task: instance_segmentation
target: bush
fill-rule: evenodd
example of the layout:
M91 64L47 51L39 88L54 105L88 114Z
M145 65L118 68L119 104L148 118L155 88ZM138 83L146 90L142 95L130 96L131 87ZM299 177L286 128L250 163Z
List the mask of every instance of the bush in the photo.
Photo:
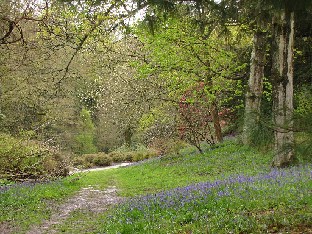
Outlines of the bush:
M43 163L45 170L49 175L58 176L64 176L68 175L69 171L68 164L69 166L69 162L68 157L65 156L64 153L60 154L60 152L56 152L58 153L54 153L51 157L46 157Z
M13 137L7 134L0 134L0 174L2 178L12 180L35 179L40 179L48 177L63 176L68 174L67 162L66 158L61 156L57 149L48 146L40 142L27 139L21 139Z
M126 161L124 152L112 151L114 152L112 152L108 154L109 156L112 160L114 162L118 163Z
M147 157L145 157L145 155L141 152L135 152L133 157L133 161L136 162L141 161L145 159L147 159Z
M83 154L85 155L76 156L73 160L73 166L83 168L90 168L94 166L93 162L94 158L98 155L96 154Z
M110 166L112 162L112 158L106 154L102 152L101 153L93 154L86 154L79 156L75 156L77 157L73 160L73 164L75 167L90 168L96 166Z
M158 156L158 155L157 151L153 150L147 150L143 151L139 151L133 152L134 156L133 157L133 161L138 162L136 161L141 161L147 159Z
M112 164L112 160L109 156L104 153L99 153L93 160L93 164L96 166L110 166Z
M189 145L185 142L181 140L177 139L155 139L150 145L151 148L155 149L157 149L152 152L162 155L171 154L179 154L179 151L184 148L188 146Z
M124 154L124 160L128 162L133 162L134 160L134 154L136 153L129 151L127 152L122 153Z

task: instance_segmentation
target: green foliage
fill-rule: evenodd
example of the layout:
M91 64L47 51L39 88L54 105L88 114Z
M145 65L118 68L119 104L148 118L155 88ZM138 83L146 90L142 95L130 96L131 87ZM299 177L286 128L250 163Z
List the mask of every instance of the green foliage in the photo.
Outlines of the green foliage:
M96 166L107 166L111 165L112 162L116 163L129 162L136 162L158 156L158 152L152 149L149 149L144 148L135 151L123 150L122 151L118 150L111 152L108 154L106 154L102 152L94 154L86 154L78 156L75 156L74 160L73 161L74 166L78 167L89 168Z
M177 134L177 119L176 115L178 113L175 107L173 107L171 103L167 103L156 107L152 109L147 113L142 116L139 123L139 130L143 142L150 147L158 150L159 152L161 146L161 142L166 143L164 142L169 141L173 138L176 138Z
M306 86L308 85L301 87L295 95L295 113L300 117L304 118L309 116L312 112L312 86Z
M310 161L312 158L312 129L311 125L312 117L312 87L309 85L303 87L295 94L295 108L294 119L295 125L294 123L295 129L295 150L298 160L302 162Z
M79 132L77 136L75 138L76 143L74 146L74 152L78 154L84 154L93 153L97 152L97 149L94 143L95 129L95 127L92 121L91 115L89 111L87 109L83 108L80 113L80 120L78 126Z
M97 158L97 154L84 154L82 155L78 155L73 158L73 166L78 167L86 168L90 168L94 166L93 164L93 160L96 156Z
M93 164L96 166L110 166L112 162L111 158L107 155L104 153L98 153L96 157L93 160Z
M224 35L217 27L208 32L200 30L194 21L186 16L189 12L182 6L177 8L177 16L173 16L165 19L159 23L159 29L152 34L148 33L145 28L140 25L135 29L135 33L143 43L147 58L140 62L137 61L131 65L137 69L139 78L150 80L163 88L168 96L164 100L168 100L167 105L175 106L176 110L170 112L174 124L166 125L175 128L175 131L171 131L173 134L169 138L177 137L177 130L182 128L187 129L185 136L186 139L193 144L199 145L205 138L211 142L213 132L213 125L209 126L207 119L211 119L209 116L209 110L212 104L218 109L226 108L231 109L235 114L242 105L244 95L242 81L238 77L243 77L248 68L245 53L249 48L250 44L249 32L241 33L239 27L235 26L230 26L226 28L228 34ZM142 117L140 123L146 137L146 143L151 143L156 140L161 133L166 132L162 128L165 118L158 118L162 115L165 116L165 112L159 112L159 106ZM196 106L194 113L177 111L177 107L183 98L191 106ZM181 120L181 125L177 124L177 120ZM202 26L208 28L208 24ZM200 114L205 112L206 116Z
M125 161L125 159L124 152L114 151L112 152L111 152L108 154L110 158L111 158L113 162L119 163Z
M273 126L272 121L268 116L262 115L259 122L258 123L258 127L253 129L250 135L251 140L250 145L254 147L265 151L269 151L272 149L274 141L274 136L272 126Z
M151 158L158 156L157 152L152 150L147 150L145 151L138 151L132 152L132 161L136 162Z
M67 172L68 161L65 156L62 156L58 150L43 144L39 142L23 138L16 138L6 134L0 134L0 141L1 145L0 152L0 174L2 178L13 180L19 180L31 178L34 179L49 177L59 176L63 176L67 175L68 171Z
M137 33L145 44L145 49L149 51L150 63L146 64L136 64L137 68L142 77L147 77L158 72L160 78L166 80L168 90L173 97L179 96L199 81L203 81L210 84L206 88L207 95L211 96L211 100L217 96L221 90L234 91L236 84L228 78L246 68L246 63L239 64L234 50L229 50L238 42L234 40L237 28L229 29L232 34L231 39L227 38L223 38L216 32L211 33L209 37L205 37L195 29L190 20L186 18L182 18L169 18L161 24L161 30L152 35L140 30ZM222 100L226 100L224 96Z
M76 167L87 168L91 168L96 166L100 167L105 166L110 166L113 160L112 159L110 156L102 152L101 152L94 154L90 154L76 155L73 160L73 165Z
M164 138L156 138L158 139L154 139L150 144L150 146L158 152L158 154L163 155L179 154L180 150L181 150L186 147L189 146L186 142L183 141L178 139Z

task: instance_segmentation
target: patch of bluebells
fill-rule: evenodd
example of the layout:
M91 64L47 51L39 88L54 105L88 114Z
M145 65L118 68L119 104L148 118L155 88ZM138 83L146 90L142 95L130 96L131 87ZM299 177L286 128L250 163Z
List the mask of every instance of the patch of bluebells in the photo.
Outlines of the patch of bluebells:
M238 175L215 181L198 183L183 187L179 187L174 189L154 194L150 194L133 198L122 204L116 209L114 214L110 218L110 223L115 226L117 222L120 226L129 225L134 225L138 221L145 222L148 226L157 221L154 220L169 220L174 223L190 212L192 222L205 219L207 218L207 210L215 209L222 209L222 205L228 208L228 203L237 200L257 201L267 199L278 199L279 196L284 196L283 189L287 187L290 194L296 198L299 193L310 192L304 189L299 185L312 182L312 165L306 166L294 167L287 169L273 169L267 173L263 173L253 176ZM225 204L222 203L222 199L225 199Z

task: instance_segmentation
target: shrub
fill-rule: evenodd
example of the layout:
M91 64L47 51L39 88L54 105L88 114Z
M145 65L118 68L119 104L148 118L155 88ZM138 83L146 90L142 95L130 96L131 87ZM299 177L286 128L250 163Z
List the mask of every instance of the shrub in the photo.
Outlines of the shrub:
M98 155L96 154L83 154L85 155L76 156L73 161L73 166L83 168L90 168L94 166L93 162L94 158Z
M85 154L81 156L83 157L85 162L88 163L93 164L94 158L95 158L99 155L97 154Z
M102 152L101 153L93 154L85 154L80 156L76 156L73 161L73 165L76 167L86 168L90 168L96 166L110 166L112 162L112 158L108 155Z
M129 151L127 152L122 153L124 154L124 160L128 162L133 162L134 160L133 161L134 156L134 152Z
M60 152L56 152L58 153L54 153L51 157L46 157L43 163L45 170L49 175L58 176L64 176L68 175L69 171L68 164L69 166L69 162L68 158L70 157L65 156L64 153L60 154Z
M145 156L142 152L135 152L133 157L133 161L138 162L139 161L141 161L147 158Z
M147 159L158 156L158 155L157 151L153 150L147 150L143 151L137 151L133 152L134 156L133 157L133 161L138 162L136 161L141 161Z
M0 152L0 173L1 177L7 179L12 180L35 179L40 179L48 177L63 176L67 175L68 171L67 167L68 163L65 157L61 156L57 149L48 146L39 141L35 141L27 139L21 139L13 137L7 134L0 134L0 141L1 145Z
M117 163L126 161L125 156L123 152L114 151L108 154L111 159L112 159L112 161Z
M156 149L152 151L157 154L163 155L170 154L179 154L179 151L184 148L188 145L187 143L181 140L175 139L156 139L151 143L150 147L154 149Z
M99 153L93 160L93 164L97 166L110 166L112 164L112 160L109 156L104 153Z

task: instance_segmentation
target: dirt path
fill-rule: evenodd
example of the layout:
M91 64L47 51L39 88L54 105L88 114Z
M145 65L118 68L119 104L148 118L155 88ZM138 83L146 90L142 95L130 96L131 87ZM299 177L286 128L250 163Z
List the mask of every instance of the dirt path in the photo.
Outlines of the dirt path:
M68 174L70 174L71 175L77 173L85 172L98 171L112 169L116 168L125 167L133 164L134 163L130 163L124 162L126 163L119 163L111 166L103 167L94 168L86 169L81 169L81 170L76 168Z
M98 213L102 212L106 210L112 205L120 203L124 199L117 196L117 188L114 186L109 187L104 190L99 190L91 186L86 188L83 188L75 195L62 204L58 206L52 215L49 220L45 220L40 226L35 226L30 229L26 234L41 234L46 233L51 234L59 232L55 230L55 226L64 223L65 220L70 217L71 213L77 210L85 210L89 212ZM75 170L70 173L71 174L112 169L127 166L132 164L130 163L121 163L112 166L82 170Z
M45 221L41 225L36 227L32 227L27 233L27 234L58 233L57 231L53 229L53 226L63 223L70 215L73 211L78 210L87 210L96 213L102 212L108 209L109 206L119 203L124 199L117 196L117 190L115 186L106 188L105 190L98 190L92 187L88 187L81 190L74 196L70 198L64 203L58 207L56 212L52 215L50 219Z
M52 215L49 220L44 220L41 225L32 226L28 232L25 233L30 234L41 234L46 233L50 234L59 233L57 229L56 231L57 226L63 223L71 216L72 212L77 211L86 211L91 212L95 214L102 212L106 210L111 206L121 202L125 199L120 197L117 194L117 188L114 186L109 187L104 190L100 190L95 187L89 186L90 187L83 188L73 196L69 198L62 204L58 205L53 202L49 205L53 208ZM82 170L75 169L69 174L82 173L94 171L106 170L116 168L129 166L134 163L120 163L111 166L98 168L94 168ZM17 233L18 231L15 227L11 227L9 223L1 223L0 228L0 234L8 234Z

